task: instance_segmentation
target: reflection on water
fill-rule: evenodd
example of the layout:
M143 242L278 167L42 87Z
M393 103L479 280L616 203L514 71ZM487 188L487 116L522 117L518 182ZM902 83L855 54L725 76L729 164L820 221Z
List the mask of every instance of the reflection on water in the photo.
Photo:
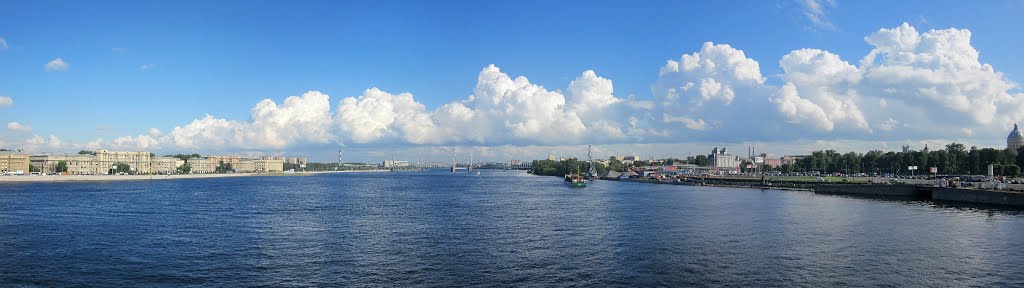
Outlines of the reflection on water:
M424 286L510 285L525 286L684 286L688 285L811 286L1024 286L1024 215L1020 211L916 201L893 201L817 195L797 192L642 184L599 181L582 190L564 187L560 178L531 176L521 172L483 171L483 175L444 172L341 174L311 176L84 183L0 184L0 267L0 284L56 286L94 285L107 286L169 285L272 286Z

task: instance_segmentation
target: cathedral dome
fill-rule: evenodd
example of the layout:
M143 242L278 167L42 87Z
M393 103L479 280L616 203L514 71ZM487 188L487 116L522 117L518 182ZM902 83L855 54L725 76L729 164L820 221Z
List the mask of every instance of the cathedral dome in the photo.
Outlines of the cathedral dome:
M1009 134L1007 137L1007 142L1024 142L1024 136L1018 128L1017 124L1015 124L1013 129Z
M1013 129L1007 137L1007 149L1016 150L1023 146L1024 146L1024 137L1016 124L1015 124Z

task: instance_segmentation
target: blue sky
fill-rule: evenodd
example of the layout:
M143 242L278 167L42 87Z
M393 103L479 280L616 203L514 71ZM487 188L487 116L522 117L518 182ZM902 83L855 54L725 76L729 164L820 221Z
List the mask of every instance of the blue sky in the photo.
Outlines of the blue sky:
M855 65L875 47L864 42L867 35L907 23L919 32L956 28L971 31L970 45L980 53L979 63L991 65L1007 82L1020 83L1024 78L1020 53L1022 1L832 1L643 1L305 1L301 2L229 1L11 1L0 3L0 36L7 44L0 51L0 95L12 98L14 105L0 108L0 122L31 126L31 131L8 129L0 139L8 146L32 146L26 139L56 135L62 144L34 150L74 150L91 141L151 133L158 140L173 129L209 115L226 120L249 122L254 104L268 98L279 104L287 97L314 91L329 95L332 115L343 98L364 96L364 90L375 87L390 94L409 93L429 112L446 104L465 99L474 93L481 70L493 63L512 78L523 76L550 91L561 92L586 69L614 82L614 98L658 102L659 69L671 59L699 51L705 42L730 45L758 63L766 86L784 86L780 58L796 49L811 48L828 51ZM667 136L626 137L618 140L540 141L479 137L459 142L421 142L397 134L358 143L346 132L326 132L354 149L385 146L412 149L440 146L536 146L530 153L592 142L620 145L675 142L667 139L698 138L700 143L741 144L759 142L786 144L777 137L708 138L699 134L673 133ZM880 143L948 139L997 146L1007 123L981 121L997 127L990 132L974 131L953 139L923 132L912 139L880 135L875 128L867 136L835 130L790 137L799 142L848 141L858 148ZM286 151L325 155L337 148L336 142L305 139L267 146L219 147L169 145L166 140L142 148L159 151ZM43 66L59 57L69 66L61 71L47 71ZM748 122L755 119L729 118L720 121ZM1010 97L1018 96L1019 88L1008 89Z

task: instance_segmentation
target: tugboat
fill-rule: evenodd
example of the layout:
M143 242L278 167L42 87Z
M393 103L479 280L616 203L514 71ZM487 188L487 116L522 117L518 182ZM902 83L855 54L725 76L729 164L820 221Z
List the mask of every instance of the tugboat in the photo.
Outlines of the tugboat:
M577 166L577 173L566 174L564 179L564 183L570 187L579 188L583 188L587 186L587 178L579 174L579 169Z
M569 186L571 187L580 188L585 188L587 185L587 180L582 176L578 174L566 174L565 176L564 183Z

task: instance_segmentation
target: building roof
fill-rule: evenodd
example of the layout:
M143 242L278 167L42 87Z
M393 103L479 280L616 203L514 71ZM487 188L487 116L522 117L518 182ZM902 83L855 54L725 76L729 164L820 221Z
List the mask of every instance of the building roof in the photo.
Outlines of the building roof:
M1015 124L1013 129L1009 134L1007 137L1007 142L1024 142L1024 136L1018 128L1018 124Z

